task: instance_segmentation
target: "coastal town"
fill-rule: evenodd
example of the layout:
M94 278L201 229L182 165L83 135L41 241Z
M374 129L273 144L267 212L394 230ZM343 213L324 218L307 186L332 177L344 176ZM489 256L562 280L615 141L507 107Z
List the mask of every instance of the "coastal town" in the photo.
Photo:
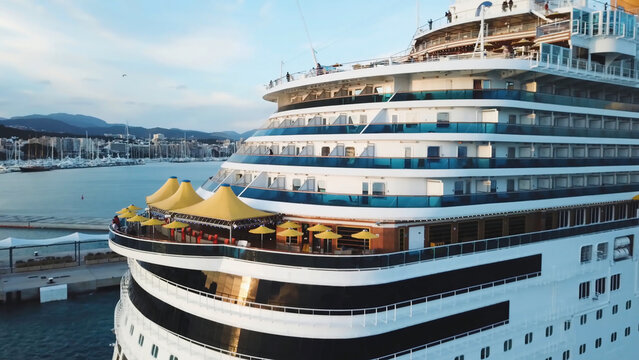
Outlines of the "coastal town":
M167 138L160 132L147 139L140 139L132 135L107 134L100 137L70 137L42 136L25 139L18 137L0 138L0 173L15 171L48 170L59 168L72 168L142 164L146 161L167 161L174 162L207 161L225 159L235 152L242 140L235 141L228 139L173 139Z

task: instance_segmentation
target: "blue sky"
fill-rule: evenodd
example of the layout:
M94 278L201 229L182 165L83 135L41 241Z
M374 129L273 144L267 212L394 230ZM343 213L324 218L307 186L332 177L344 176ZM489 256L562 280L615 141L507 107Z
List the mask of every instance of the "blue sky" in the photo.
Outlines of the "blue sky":
M242 131L257 127L276 109L273 104L262 100L264 85L280 75L280 63L284 60L284 71L296 72L313 67L311 52L295 0L153 1L52 0L46 1L2 0L0 7L0 117L41 113L66 112L97 116L109 122L145 126L177 127L205 131L233 130ZM329 64L382 57L405 50L410 44L417 22L417 1L401 0L379 0L317 1L299 0L320 64ZM449 5L449 0L418 0L422 25L430 18L440 18Z

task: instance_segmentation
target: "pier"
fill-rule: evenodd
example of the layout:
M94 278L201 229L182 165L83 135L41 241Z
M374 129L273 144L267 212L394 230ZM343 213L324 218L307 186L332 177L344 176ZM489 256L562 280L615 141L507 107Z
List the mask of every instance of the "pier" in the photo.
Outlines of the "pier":
M81 230L102 230L106 231L111 219L95 217L66 217L44 216L20 215L0 215L0 227L5 228L43 229L58 229Z
M10 303L40 299L40 289L44 287L66 284L69 295L79 293L94 291L103 288L115 286L119 285L122 276L128 268L127 262L123 261L91 265L83 265L71 268L63 268L11 274L7 274L0 277L0 303ZM49 279L54 279L51 283Z

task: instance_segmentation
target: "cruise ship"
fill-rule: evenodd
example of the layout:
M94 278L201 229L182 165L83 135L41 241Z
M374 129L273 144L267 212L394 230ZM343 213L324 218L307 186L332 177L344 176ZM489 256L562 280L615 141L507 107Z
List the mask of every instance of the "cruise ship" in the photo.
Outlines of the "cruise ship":
M116 342L112 359L433 359L454 360L497 359L636 359L639 352L639 264L634 245L639 232L639 52L636 2L611 4L582 0L520 0L499 2L456 0L441 19L430 20L415 32L410 50L398 56L348 64L318 65L311 71L289 74L268 84L264 98L278 107L253 136L199 188L182 179L156 179L159 189L147 198L146 222L136 225L136 218L110 228L110 247L129 259L129 271L121 281L121 297L114 312ZM136 214L123 208L124 218Z

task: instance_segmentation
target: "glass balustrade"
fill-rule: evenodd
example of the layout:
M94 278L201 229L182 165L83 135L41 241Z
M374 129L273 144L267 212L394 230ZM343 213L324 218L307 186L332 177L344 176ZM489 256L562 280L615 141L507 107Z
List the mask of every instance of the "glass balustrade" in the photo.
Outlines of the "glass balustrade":
M444 207L472 205L507 202L538 200L566 197L597 195L621 192L639 191L639 184L625 184L623 185L612 185L568 188L511 192L478 193L466 195L420 196L383 196L352 194L339 194L319 192L306 192L249 187L232 187L236 193L243 191L242 197L262 200L317 205L356 207L409 208Z
M597 166L612 166L639 165L639 158L504 158L400 158L356 157L325 157L303 156L261 155L252 155L234 154L229 158L229 162L252 164L315 167L363 168L380 169L448 169L511 168ZM202 187L210 191L209 181Z
M607 222L584 225L516 235L458 243L392 253L368 255L325 255L279 252L228 245L188 244L154 241L140 239L111 230L109 234L109 240L121 246L136 250L164 254L181 255L203 257L225 257L257 262L300 267L342 269L361 269L380 268L434 260L494 250L502 249L561 238L570 237L604 231L615 230L639 225L639 219L633 218Z
M584 98L527 91L523 90L493 89L479 89L477 90L441 90L397 93L393 96L389 94L381 94L352 96L308 101L280 106L277 112L300 109L326 106L378 102L418 101L423 100L465 100L469 99L490 100L513 100L571 106L635 112L639 111L639 104L617 102L598 99Z
M463 122L437 123L431 122L429 123L394 123L372 124L367 127L363 125L348 125L314 126L297 127L266 129L261 129L255 132L254 136L295 135L340 134L358 134L362 132L366 134L385 133L475 133L498 134L529 135L554 136L587 137L620 138L639 138L639 131L593 128L576 128L553 126L527 125L496 123L479 123Z

